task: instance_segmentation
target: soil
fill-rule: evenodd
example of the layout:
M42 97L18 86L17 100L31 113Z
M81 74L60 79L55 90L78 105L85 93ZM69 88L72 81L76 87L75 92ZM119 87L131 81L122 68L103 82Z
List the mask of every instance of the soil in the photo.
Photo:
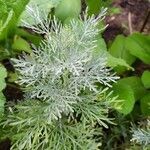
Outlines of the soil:
M150 65L146 64L145 64L141 61L140 60L136 60L136 61L133 65L134 69L135 67L134 75L141 76L145 70L150 70Z
M114 0L114 1L111 7L115 7L119 8L121 12L119 14L108 16L106 18L106 23L109 25L105 31L103 35L106 41L107 42L114 39L118 34L122 34L127 35L133 32L140 31L138 32L142 32L146 34L150 33L150 15L149 17L150 9L150 2L147 1L149 0ZM131 26L129 28L129 22Z
M104 30L103 36L107 44L109 44L109 42L113 41L117 35L122 34L126 36L134 32L140 32L144 34L149 34L150 32L150 2L147 1L149 0L113 0L112 6L110 7L116 7L120 9L120 13L115 15L108 15L105 20L106 24L108 24L108 26L105 31ZM135 69L134 75L141 76L145 69L150 70L150 65L145 64L141 61L137 59L133 66Z
M11 84L7 84L7 85L3 92L8 102L9 101L17 102L17 100L19 100L23 99L23 93L18 85L14 83L9 83ZM15 71L12 65L8 59L4 59L6 60L2 60L4 61L2 62L5 67L7 70L8 71L14 72Z
M5 139L4 141L0 142L0 150L10 150L11 144L11 143L10 139Z

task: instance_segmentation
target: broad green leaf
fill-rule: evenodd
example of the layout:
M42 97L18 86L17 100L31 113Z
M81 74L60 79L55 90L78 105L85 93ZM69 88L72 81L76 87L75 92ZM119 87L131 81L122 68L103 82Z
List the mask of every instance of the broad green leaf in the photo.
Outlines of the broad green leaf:
M125 115L129 114L133 109L134 107L135 102L134 93L132 89L129 85L125 84L116 83L114 84L112 89L114 93L112 94L115 96L119 95L118 96L118 97L121 101L122 99L121 105L122 105L121 109L118 110L119 112Z
M17 73L15 72L16 73L12 72L9 71L8 74L8 80L7 78L8 82L13 82L17 81L18 77Z
M13 10L12 9L9 13L9 16L8 14L7 18L5 22L1 24L0 29L0 40L3 40L7 38L7 35L9 31L10 26L11 28L12 21L15 15Z
M14 39L14 41L12 45L12 49L13 49L20 52L20 51L24 51L30 53L32 52L32 50L29 43L27 41L20 37L16 35Z
M110 15L120 14L121 13L121 9L117 7L113 7L108 10Z
M143 84L145 87L146 88L150 88L150 71L146 70L148 71L144 71L144 73L142 75L141 79L143 83Z
M149 64L150 64L150 38L148 36L140 34L141 33L135 33L127 37L125 41L125 44L126 50L127 48L130 53L131 54L135 56L144 62L144 63Z
M110 67L114 67L112 68L120 66L121 67L126 67L128 71L130 68L130 70L134 70L134 68L133 68L129 65L127 63L124 59L114 57L108 53L108 58L107 65Z
M0 79L3 79L7 77L7 71L3 65L1 63L0 66Z
M12 36L15 32L16 27L19 19L19 17L24 10L26 5L29 1L30 0L6 0L8 1L3 1L6 7L7 11L8 12L3 12L2 11L1 16L5 16L3 17L1 17L0 24L0 40L3 40L7 38L7 36Z
M95 1L91 0L86 0L87 5L89 9L88 12L90 15L94 14L98 14L99 10L100 12L101 5L100 0L93 0Z
M5 2L3 1L5 0L0 0L0 20L3 21L3 18L4 20L7 15L7 6Z
M130 34L130 38L134 39L135 41L139 43L139 45L141 45L146 52L150 54L150 35L144 35L140 33L135 33L131 35Z
M132 89L134 93L135 100L141 99L145 94L146 93L146 89L144 87L140 78L135 76L131 76L133 77L129 77L123 78L119 80L118 81L117 83L121 84L125 84L129 85Z
M76 21L80 24L82 24L82 21L77 17L71 16L67 18L63 21L63 25L71 26L70 25L71 21Z
M0 120L3 115L4 113L4 106L6 101L5 97L1 91L0 94Z
M128 69L134 69L128 65L125 60L122 60L124 59L114 57L107 52L107 47L105 42L103 38L101 37L102 38L98 38L96 44L97 47L95 48L93 54L98 57L99 56L103 53L105 53L107 56L107 64L109 67L113 67L113 68L117 66L122 66L127 68Z
M5 79L0 79L0 91L2 91L6 86L6 84Z
M93 53L94 57L98 57L103 53L107 53L107 47L105 42L103 38L98 38L96 42L96 47L93 51Z
M149 116L150 116L150 93L149 93L143 97L140 102L141 110L144 115Z
M56 17L57 18L63 22L66 18L71 17L78 17L80 15L81 11L81 0L62 0L54 10L54 14Z
M118 35L115 39L111 46L109 50L109 53L113 56L117 58L123 59L128 65L130 65L135 61L135 57L131 55L125 47L125 39L127 38L122 35ZM122 72L126 70L124 67L118 67L117 70L118 71Z
M43 38L42 37L42 36L31 33L26 30L19 28L17 28L16 33L18 35L24 38L24 39L28 39L28 41L32 42L34 45L39 46L40 43Z
M7 72L4 66L0 64L0 93L6 86L5 78L7 77Z
M29 1L28 6L32 8L33 6L35 10L36 9L37 9L38 6L38 10L40 11L40 14L41 12L44 16L45 14L48 15L52 8L56 7L62 0L30 0L30 3ZM35 22L33 16L31 16L31 15L28 11L27 9L22 13L21 18L23 20L24 20L30 24L35 24ZM20 20L19 25L23 26L22 22Z
M107 47L105 42L103 38L102 37L98 39L97 42L97 51L107 51Z
M39 0L30 0L29 4L27 4L32 6L35 5L39 7L39 9L46 10L44 11L48 13L49 12L51 8L55 7L63 0L41 0L43 1Z
M30 0L7 0L7 3L8 7L12 8L14 10L17 21L18 20L21 14L25 9L26 5L28 4Z
M9 50L8 49L1 46L0 47L0 61L5 60L3 59L8 59L10 56L11 55Z
M5 97L1 91L6 87L6 84L5 79L7 76L7 72L4 66L0 64L0 118L1 118L4 112L4 111Z
M96 16L98 14L101 9L101 8L105 7L105 8L109 6L111 2L111 0L86 0L86 3L88 7L88 11L89 15L95 14Z

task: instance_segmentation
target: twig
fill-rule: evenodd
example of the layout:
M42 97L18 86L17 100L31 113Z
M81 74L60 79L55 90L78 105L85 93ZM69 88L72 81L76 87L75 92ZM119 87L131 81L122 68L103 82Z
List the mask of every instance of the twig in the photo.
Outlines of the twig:
M133 31L132 26L132 21L131 12L129 12L128 15L128 21L129 31L131 35Z
M149 19L150 15L150 10L149 10L147 15L145 19L141 29L140 32L144 32L143 31Z

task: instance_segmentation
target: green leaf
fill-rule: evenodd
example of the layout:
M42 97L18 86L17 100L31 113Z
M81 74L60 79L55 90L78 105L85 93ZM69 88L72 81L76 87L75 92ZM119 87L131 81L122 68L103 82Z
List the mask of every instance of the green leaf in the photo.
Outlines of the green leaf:
M6 87L6 83L4 79L0 79L0 91L1 91Z
M98 38L96 42L96 47L93 51L93 53L94 57L98 57L103 53L107 53L107 47L105 42L103 38Z
M26 30L19 28L17 28L16 33L18 35L24 38L24 39L28 39L28 41L32 42L34 45L39 46L40 43L43 38L41 37L43 36L32 34L34 33L31 33Z
M108 58L107 65L110 67L114 67L112 68L119 67L126 67L128 71L130 68L130 70L134 70L134 68L133 68L129 65L127 63L124 59L114 57L108 53Z
M1 118L4 112L4 111L5 97L1 91L6 87L6 84L5 79L7 76L7 72L4 66L0 64L0 118Z
M0 66L0 79L3 79L7 77L7 71L3 65L1 63Z
M12 21L15 15L13 10L12 9L9 13L9 16L8 14L7 18L5 22L1 24L0 29L0 40L2 40L6 39L9 31L7 30L11 27Z
M15 31L19 17L24 10L26 5L29 1L30 0L9 0L7 1L3 1L6 7L7 11L8 12L5 12L1 13L1 16L6 16L1 18L3 19L1 20L0 21L0 40L3 40L7 38L7 36L12 36L15 32Z
M70 25L71 21L74 21L72 20L79 22L77 23L82 24L82 22L79 18L74 16L71 16L67 18L63 21L63 25L68 25L66 26Z
M33 5L31 6L36 5L41 9L46 11L45 12L49 13L51 8L55 7L63 0L42 0L44 1L38 0L30 0L29 4L27 5Z
M120 14L121 13L121 9L117 7L113 7L109 9L109 13L112 17L112 15Z
M135 56L144 62L144 63L149 64L150 64L150 40L149 36L143 35L139 33L135 33L127 37L125 41L125 44L126 50L127 48L130 53L131 54Z
M30 0L30 3L29 1L28 6L33 7L38 7L39 11L42 11L39 13L43 13L45 16L45 14L48 15L52 8L56 7L62 0ZM30 15L26 9L22 14L21 17L21 19L27 21L30 25L31 23L31 25L35 23L34 20L34 19L31 15L31 13ZM19 21L19 25L22 25L21 21L20 23Z
M81 12L81 0L62 0L55 9L54 12L54 14L56 17L57 18L63 22L66 18L71 17L76 17L74 18L78 17Z
M86 0L86 3L88 7L88 11L89 15L95 14L96 16L98 14L101 9L101 8L106 7L108 7L110 5L111 1L112 0Z
M140 78L135 76L131 76L133 77L129 77L123 78L119 80L118 81L117 83L121 84L125 84L129 85L132 89L134 93L135 100L141 99L145 94L146 93L146 89L144 87Z
M108 59L107 60L107 64L109 67L113 67L113 68L117 66L122 66L127 68L128 69L132 69L133 71L133 68L128 65L125 60L122 60L124 59L114 57L107 52L107 47L105 42L103 38L101 37L102 38L98 38L96 44L97 47L94 49L93 53L95 57L99 57L102 53L105 53L106 54Z
M142 75L141 79L145 88L150 88L150 71L147 70L145 71L144 72Z
M8 59L10 57L10 53L8 49L4 47L0 46L0 61L5 60L3 59Z
M24 51L30 53L32 52L32 50L29 43L27 41L20 37L16 35L14 38L14 41L12 45L12 49L16 50L20 52L20 51Z
M130 65L135 61L135 57L131 55L125 47L125 39L127 38L122 35L118 35L115 39L111 46L109 50L109 53L113 56L117 58L123 59L128 65ZM124 67L118 67L117 70L121 72L125 71L127 69Z
M5 2L3 1L5 0L0 0L0 19L2 22L3 18L4 20L7 15L7 6Z
M4 107L6 100L6 99L2 92L0 92L0 120L3 115L4 113Z
M7 72L4 66L0 64L0 93L6 86L5 78L7 77Z
M141 110L144 115L149 116L150 114L150 93L149 93L143 97L140 102Z
M12 8L14 10L17 21L19 18L19 17L23 11L24 11L26 6L29 2L31 0L8 0L7 3L8 7ZM12 1L12 5L11 3Z
M112 90L114 91L113 96L117 96L118 94L118 97L121 101L122 99L121 105L122 105L121 109L118 110L119 112L125 115L129 114L133 109L134 107L135 102L134 93L132 89L129 85L125 84L116 83L115 85L114 83Z
M101 4L99 0L93 0L95 1L91 0L86 0L87 5L89 9L88 12L90 15L94 14L98 14L99 10L100 12Z
M17 81L18 77L17 73L15 72L16 73L12 72L8 72L8 80L7 78L8 82L13 82Z

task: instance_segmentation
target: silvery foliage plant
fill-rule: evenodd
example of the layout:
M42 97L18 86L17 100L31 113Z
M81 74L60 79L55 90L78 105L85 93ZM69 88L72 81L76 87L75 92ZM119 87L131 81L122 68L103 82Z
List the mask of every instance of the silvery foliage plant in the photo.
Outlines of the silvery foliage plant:
M146 150L149 146L150 148L150 120L147 120L147 124L145 129L143 128L132 127L132 131L131 129L132 133L132 137L131 141L136 143L142 146L144 146L142 147Z
M11 127L11 131L6 135L10 135L13 144L11 149L22 150L81 150L95 150L100 144L100 128L96 128L96 124L108 127L106 123L111 123L111 119L107 118L108 111L115 102L116 98L111 98L111 94L107 89L111 87L111 83L116 81L119 78L112 73L111 69L106 67L107 58L105 54L98 54L98 57L93 54L96 47L96 38L100 31L97 27L100 20L104 18L106 12L105 8L97 17L93 16L88 16L86 11L79 20L71 20L69 25L62 25L55 17L51 19L39 11L38 8L28 8L28 12L33 18L35 24L31 26L29 22L24 21L24 26L30 29L34 32L43 36L44 38L38 47L32 46L34 51L30 54L25 54L17 59L12 59L12 62L19 75L17 83L21 85L25 93L24 97L24 101L18 102L18 104L13 107L9 107L10 113L7 118L3 123L3 128ZM97 136L97 140L93 138Z

